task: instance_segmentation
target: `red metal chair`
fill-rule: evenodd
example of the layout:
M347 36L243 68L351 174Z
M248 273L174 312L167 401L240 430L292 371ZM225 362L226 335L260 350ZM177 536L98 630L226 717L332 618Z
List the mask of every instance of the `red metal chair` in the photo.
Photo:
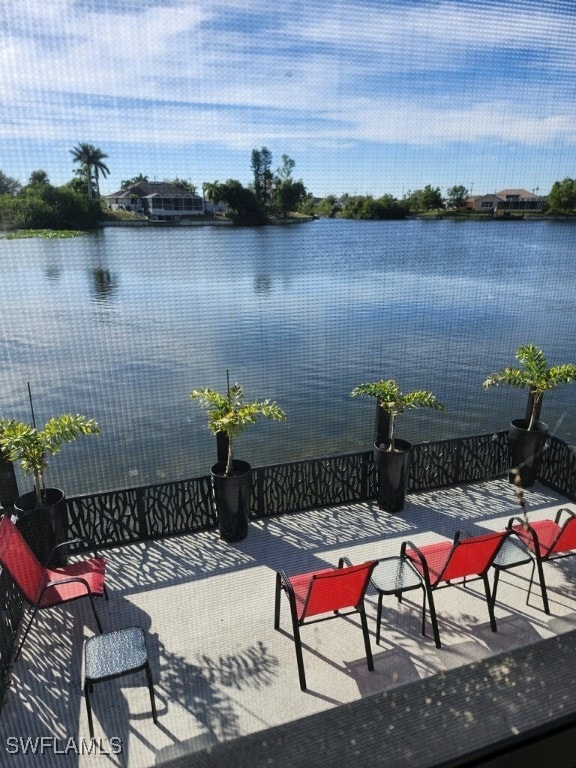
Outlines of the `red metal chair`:
M277 572L276 578L274 629L280 629L280 598L282 589L287 593L290 606L300 685L302 690L306 691L306 682L300 634L300 626L356 613L360 614L368 668L372 672L374 668L364 604L364 598L376 560L353 566L346 558L341 558L337 567L296 575L290 577L283 571Z
M533 583L535 571L537 570L545 613L550 614L549 604L543 566L545 562L576 555L576 513L568 508L560 508L553 520L542 520L529 523L523 517L514 517L509 520L507 528L518 536L526 547L531 558L532 568L527 598L528 603ZM497 567L493 591L494 596L497 587L499 570L507 570L513 566ZM521 565L523 561L519 560L515 565ZM561 520L565 514L565 521Z
M0 566L6 570L20 590L32 609L32 614L15 655L15 661L19 656L23 645L38 610L50 608L84 597L89 597L99 631L102 634L102 627L94 603L94 596L107 596L104 583L105 573L105 559L96 557L53 569L42 566L16 527L8 517L4 516L0 518ZM69 544L82 540L72 540Z
M494 605L487 575L493 561L510 532L508 530L460 539L460 531L456 532L453 542L446 541L419 547L409 541L403 542L400 556L409 558L423 578L426 596L428 603L436 647L440 648L441 644L433 595L434 591L440 588L457 585L468 580L482 579L484 585L492 632L497 631L494 613ZM425 633L426 599L423 606L422 625L422 635Z

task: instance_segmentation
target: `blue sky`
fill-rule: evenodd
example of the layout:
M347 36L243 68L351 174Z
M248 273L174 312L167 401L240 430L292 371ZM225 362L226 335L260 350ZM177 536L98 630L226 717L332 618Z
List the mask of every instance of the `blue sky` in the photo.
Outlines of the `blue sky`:
M285 153L296 161L295 174L313 194L401 194L430 184L443 190L460 183L476 194L517 186L546 194L555 180L575 176L576 120L576 5L573 1L423 0L286 0L280 3L263 0L11 0L0 4L0 170L25 182L33 170L44 168L53 184L65 183L75 170L69 150L79 142L92 142L108 154L109 178L102 183L103 194L117 190L122 179L142 173L155 180L180 176L197 184L234 178L250 183L250 150L266 146L272 151L274 169Z

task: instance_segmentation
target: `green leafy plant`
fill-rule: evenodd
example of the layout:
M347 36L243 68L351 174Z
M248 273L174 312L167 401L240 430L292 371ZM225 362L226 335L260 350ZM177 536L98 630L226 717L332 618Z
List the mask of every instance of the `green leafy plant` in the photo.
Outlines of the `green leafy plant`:
M277 421L282 421L286 419L286 414L276 403L267 399L262 401L245 402L244 390L240 384L236 383L229 387L226 394L222 394L210 388L197 389L190 392L190 397L198 402L206 411L208 415L208 428L213 434L224 433L228 436L228 450L225 473L228 477L232 474L233 466L233 439L255 422L258 416Z
M432 408L438 410L444 410L444 406L431 392L423 390L417 390L407 393L402 393L398 385L393 379L362 384L354 388L351 393L352 397L364 395L375 398L380 406L390 417L388 451L395 451L396 418L408 410L423 408Z
M38 505L42 507L43 474L48 465L48 456L57 454L64 443L72 443L79 435L100 434L100 427L95 421L80 415L64 414L50 419L41 430L30 424L9 419L0 419L0 447L7 458L13 462L19 462L24 473L34 477L34 488Z
M527 344L519 347L515 355L522 368L509 367L488 376L483 383L484 389L504 384L513 388L528 389L532 397L532 404L528 430L533 429L544 393L564 384L576 381L576 364L564 364L549 367L542 350L531 344Z

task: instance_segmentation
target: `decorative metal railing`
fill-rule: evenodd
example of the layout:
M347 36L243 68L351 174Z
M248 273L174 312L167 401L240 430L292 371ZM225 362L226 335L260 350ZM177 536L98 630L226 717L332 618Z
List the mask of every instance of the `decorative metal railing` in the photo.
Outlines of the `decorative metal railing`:
M210 478L205 476L176 482L73 497L67 500L70 535L91 538L100 548L170 535L188 533L215 527L217 522L212 500ZM251 515L254 519L320 507L376 498L376 483L372 452L360 452L254 468L252 474L253 489ZM409 487L410 492L499 477L507 471L507 432L414 445Z
M103 492L72 497L66 501L70 537L88 537L100 548L129 544L137 541L205 530L218 525L213 507L210 477L205 476L176 482ZM258 518L375 498L377 489L372 452L362 452L254 468L251 517ZM508 432L496 433L413 445L408 492L414 492L506 476L508 469ZM569 498L576 501L576 451L558 438L550 438L542 457L539 480ZM6 675L22 610L21 598L8 576L0 572L0 687Z
M576 448L555 437L548 437L538 471L538 479L546 485L571 500L576 502Z

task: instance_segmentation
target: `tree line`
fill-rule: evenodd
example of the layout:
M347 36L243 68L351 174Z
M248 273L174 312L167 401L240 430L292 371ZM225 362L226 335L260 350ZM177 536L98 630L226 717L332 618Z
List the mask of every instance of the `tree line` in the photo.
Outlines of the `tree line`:
M47 173L42 168L33 172L25 185L0 171L0 229L90 229L97 226L102 216L102 209L100 203L100 177L106 178L110 171L104 161L108 156L100 149L89 143L80 143L70 151L73 156L73 162L80 164L72 179L64 185L56 187L51 184Z
M423 189L411 190L400 199L388 194L377 197L345 194L339 197L331 195L318 199L308 192L302 179L294 179L295 161L286 154L281 155L281 164L274 170L272 152L266 146L252 150L250 159L251 181L247 186L235 179L202 183L203 198L215 205L224 204L227 213L236 223L252 225L266 224L273 217L286 217L293 212L313 216L359 219L401 219L410 214L446 210L457 211L464 208L471 193L464 185L455 185L448 189L446 198L442 196L440 188L427 185ZM110 172L106 162L108 155L91 143L79 143L70 150L73 163L79 165L70 181L59 187L52 186L45 170L34 171L25 185L0 171L0 228L32 228L83 229L97 226L103 215L100 191L100 179L108 176ZM573 214L576 210L576 179L566 178L554 183L547 197L547 208L550 213ZM197 187L189 181L177 177L168 182L191 194L197 194ZM125 189L149 179L141 173L130 179L121 180L121 188Z

